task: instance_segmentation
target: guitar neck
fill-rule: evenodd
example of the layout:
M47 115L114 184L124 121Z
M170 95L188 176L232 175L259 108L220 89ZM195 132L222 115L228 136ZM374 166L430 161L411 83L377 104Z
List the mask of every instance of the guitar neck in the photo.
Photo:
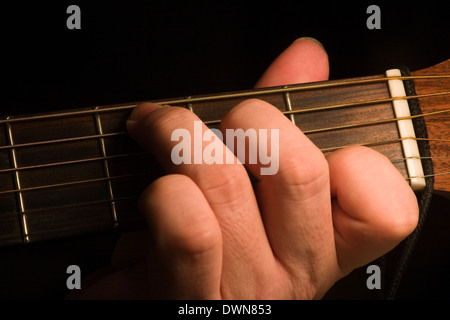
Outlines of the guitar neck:
M154 180L164 174L159 165L151 155L138 147L126 134L125 121L136 103L125 105L116 105L25 116L6 117L0 121L0 245L34 242L42 240L112 230L127 231L145 226L143 218L137 211L136 201L143 189ZM217 127L223 115L243 99L256 98L267 101L282 111L325 153L352 145L366 145L385 155L417 191L425 185L424 173L417 174L415 170L421 170L421 154L409 154L410 149L405 149L405 139L417 145L428 139L426 130L437 118L449 121L449 116L441 111L450 108L448 96L440 95L428 88L407 97L399 98L392 91L391 82L417 81L408 77L379 75L370 77L287 86L213 95L156 101L161 104L177 105L191 110L210 127ZM402 115L400 120L394 105L400 100L409 101L418 100L428 108L425 112L435 112L434 116L427 117L426 128L407 133L407 138L401 131L399 121L412 121L417 110L410 116ZM433 145L430 149L433 157L442 158L442 151ZM447 170L448 160L439 161L439 170ZM429 104L430 99L445 101L444 105ZM440 78L427 78L426 81L445 82ZM448 186L445 181L437 186L443 190ZM444 78L446 82L446 91L450 91L448 78Z

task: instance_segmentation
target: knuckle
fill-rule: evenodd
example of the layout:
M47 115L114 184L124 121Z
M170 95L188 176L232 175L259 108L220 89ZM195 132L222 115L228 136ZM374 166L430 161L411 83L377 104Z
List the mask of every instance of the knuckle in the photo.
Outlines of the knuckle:
M208 172L208 176L207 179L202 179L202 188L210 201L212 201L211 205L226 205L230 207L239 206L244 197L253 192L249 192L251 185L248 176L243 166L239 164L234 164L232 165L227 165L226 169L221 166L212 166Z
M267 102L263 100L255 98L250 98L252 99L247 99L242 101L237 104L226 113L222 120L225 123L229 121L233 121L235 119L240 119L250 117L254 114L262 111L259 111L260 109L275 108Z
M317 152L311 153L307 164L303 163L294 156L288 156L283 159L283 166L280 167L279 174L281 175L283 183L285 184L285 188L293 190L293 194L303 194L303 192L299 193L297 189L308 190L308 193L315 193L320 191L328 184L329 176L328 164L325 158L321 152L318 149Z
M186 228L181 232L176 233L169 236L169 242L168 246L175 250L175 251L183 253L190 256L199 256L205 254L214 250L220 245L221 237L220 232L217 231L216 228L211 228L209 224L200 224L194 228Z
M419 209L417 203L414 198L409 201L403 202L401 208L396 216L388 221L385 221L385 230L389 230L390 236L395 240L401 240L405 238L414 231L417 226L419 217Z
M190 178L184 175L172 174L160 178L154 181L143 193L140 199L139 204L140 209L146 217L150 225L150 229L154 232L154 239L158 247L169 252L176 252L179 254L196 257L216 249L220 245L221 239L221 233L214 217L206 213L192 214L192 210L189 212L185 212L181 209L171 215L175 214L179 217L175 219L168 219L161 216L167 214L164 210L167 204L160 199L176 199L182 193L187 196L194 195L197 191L195 184ZM188 221L189 226L185 226Z

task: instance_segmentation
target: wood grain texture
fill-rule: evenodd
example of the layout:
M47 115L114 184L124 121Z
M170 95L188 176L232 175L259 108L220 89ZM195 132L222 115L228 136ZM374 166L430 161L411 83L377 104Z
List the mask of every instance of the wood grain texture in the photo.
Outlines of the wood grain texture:
M438 175L442 173L450 172L450 139L450 112L424 117L428 133L429 139L436 139L442 141L429 140L430 151L432 158L435 176L434 188L436 192L445 192L448 196L450 193L450 174L446 174ZM450 92L450 78L444 79L414 79L415 88L417 95L439 92ZM419 102L423 113L426 113L450 109L450 95L444 95L442 96L419 98ZM415 76L426 75L450 75L450 59L431 67L411 73Z

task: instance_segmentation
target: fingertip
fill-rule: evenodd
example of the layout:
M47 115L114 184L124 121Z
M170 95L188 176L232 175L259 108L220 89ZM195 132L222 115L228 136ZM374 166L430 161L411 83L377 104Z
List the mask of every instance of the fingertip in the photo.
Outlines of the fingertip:
M221 241L221 234L219 225L209 205L201 191L195 183L189 177L179 174L171 174L162 177L154 181L143 193L139 200L139 207L146 219L150 229L154 233L155 239L160 245L172 251L182 255L194 256L217 249L218 245ZM182 193L184 197L178 197ZM189 225L189 229L185 227Z
M317 46L326 53L325 47L323 45L320 41L315 38L311 37L302 37L297 39L292 43L306 42L304 41L309 42L315 44Z
M329 74L329 58L326 49L320 41L311 37L302 37L295 40L288 49L291 49L291 54L298 58L293 67L299 68L301 67L300 73L306 79L300 79L304 82L323 81L328 80Z
M255 87L265 87L320 81L328 80L329 75L329 66L328 55L322 44L314 38L308 37L298 38L276 58L257 83Z
M135 133L137 125L138 122L144 118L149 114L154 111L161 108L161 106L157 104L149 102L146 102L139 104L133 109L128 118L126 121L126 129L129 134L133 136Z
M160 105L150 102L143 102L145 103L138 104L133 110L130 115L128 119L130 121L139 121L152 112L162 107Z

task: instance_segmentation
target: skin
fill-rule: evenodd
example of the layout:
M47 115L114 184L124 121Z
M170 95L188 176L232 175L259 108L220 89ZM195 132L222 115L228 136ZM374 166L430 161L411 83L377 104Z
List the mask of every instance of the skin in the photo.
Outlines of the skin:
M174 165L170 158L171 150L178 142L170 140L171 134L176 128L185 128L193 134L193 121L200 119L186 109L145 103L135 109L127 122L128 132L142 147L152 152L168 174L153 182L140 197L139 206L148 223L149 231L124 235L117 245L110 268L87 278L82 286L72 297L90 299L303 299L320 299L335 282L353 270L374 260L392 249L415 229L418 217L418 205L415 195L405 180L387 158L371 149L363 147L350 147L325 155L276 108L261 100L249 99L235 106L221 121L220 129L279 129L279 172L274 175L260 175L261 164L186 164ZM268 68L255 86L260 87L326 80L329 74L328 57L323 47L314 39L302 38L292 43ZM247 169L259 180L254 190L245 169Z

